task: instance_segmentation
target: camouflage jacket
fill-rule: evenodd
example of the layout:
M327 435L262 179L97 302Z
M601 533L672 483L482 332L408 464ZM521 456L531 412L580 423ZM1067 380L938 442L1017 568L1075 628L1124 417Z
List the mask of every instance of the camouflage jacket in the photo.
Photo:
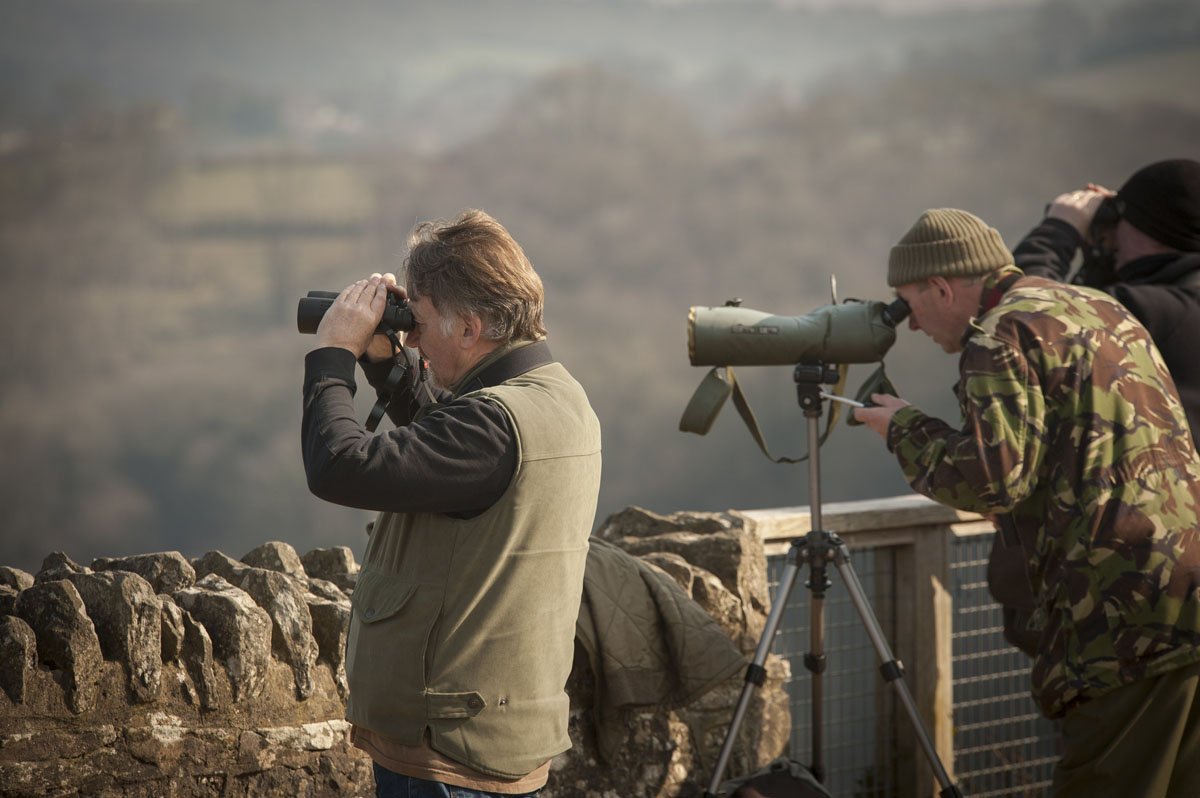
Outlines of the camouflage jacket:
M1030 627L1039 634L1032 672L1033 695L1048 718L1060 716L1073 705L1120 686L1200 660L1200 465L1172 379L1144 327L1120 305L1099 291L1023 276L1002 293L997 283L1014 270L1005 269L985 282L983 309L965 335L956 390L964 420L959 430L910 406L894 414L887 440L913 489L956 509L1010 515L1029 558L1027 573L1035 607Z

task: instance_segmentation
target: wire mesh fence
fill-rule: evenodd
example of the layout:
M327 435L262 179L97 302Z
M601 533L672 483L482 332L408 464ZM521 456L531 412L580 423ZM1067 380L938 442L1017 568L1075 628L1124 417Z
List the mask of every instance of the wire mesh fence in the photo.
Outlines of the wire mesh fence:
M954 781L966 796L1024 798L1045 793L1058 752L1056 726L1039 715L1028 690L1028 659L1003 639L1000 609L987 592L986 565L991 536L981 535L955 539L950 589L954 607L952 643L953 654ZM907 718L897 718L893 691L881 679L877 655L837 570L830 567L824 610L824 713L821 730L825 785L836 798L888 798L912 795L912 788L897 781L897 734L906 733ZM812 589L807 585L810 569L803 564L785 609L772 651L790 662L792 675L788 685L792 716L791 757L811 765L813 739L811 674L804 662L810 648ZM895 581L894 548L851 549L850 561L885 635L895 628ZM768 559L768 576L773 597L787 562L786 554Z
M991 598L987 588L986 573L990 539L989 535L958 539L952 566L954 615L953 648L953 679L956 779L967 796L1041 796L1049 786L1057 753L1058 734L1054 724L1040 715L1029 692L1029 659L1003 639L1001 609Z

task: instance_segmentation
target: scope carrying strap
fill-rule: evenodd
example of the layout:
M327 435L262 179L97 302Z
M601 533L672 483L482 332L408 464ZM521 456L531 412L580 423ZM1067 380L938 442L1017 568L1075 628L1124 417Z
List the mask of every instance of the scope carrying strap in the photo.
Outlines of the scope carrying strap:
M732 395L736 408L755 441L768 459L777 464L797 464L808 460L809 454L794 458L784 456L776 457L770 453L759 425L731 366L712 368L699 385L684 412L679 425L681 431L705 435L711 427L725 401ZM834 402L824 433L818 441L818 446L823 445L829 436L840 415L841 404ZM841 394L848 374L848 365L842 364L837 367L839 376L833 392Z

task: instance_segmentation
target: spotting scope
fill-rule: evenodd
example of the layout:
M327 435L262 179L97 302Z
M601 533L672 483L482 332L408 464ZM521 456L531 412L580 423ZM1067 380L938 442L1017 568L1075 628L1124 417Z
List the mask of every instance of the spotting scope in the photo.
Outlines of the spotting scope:
M895 328L911 311L903 299L897 299L890 304L878 301L848 300L844 303L827 305L799 316L782 316L741 307L740 300L732 300L723 307L692 306L688 318L688 353L691 364L696 366L789 365L800 363L849 364L879 362L895 342Z

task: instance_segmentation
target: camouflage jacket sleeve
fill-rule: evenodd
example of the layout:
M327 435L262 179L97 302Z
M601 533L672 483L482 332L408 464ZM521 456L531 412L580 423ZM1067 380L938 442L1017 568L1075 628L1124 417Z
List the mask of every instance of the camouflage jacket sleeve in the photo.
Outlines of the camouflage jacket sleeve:
M888 434L888 447L896 454L906 479L915 490L956 509L986 513L1006 513L1031 495L1045 448L1040 431L1044 426L1045 401L1036 376L1024 357L1013 345L979 332L969 339L960 359L960 380L955 389L965 423L960 430L909 405L894 414Z

